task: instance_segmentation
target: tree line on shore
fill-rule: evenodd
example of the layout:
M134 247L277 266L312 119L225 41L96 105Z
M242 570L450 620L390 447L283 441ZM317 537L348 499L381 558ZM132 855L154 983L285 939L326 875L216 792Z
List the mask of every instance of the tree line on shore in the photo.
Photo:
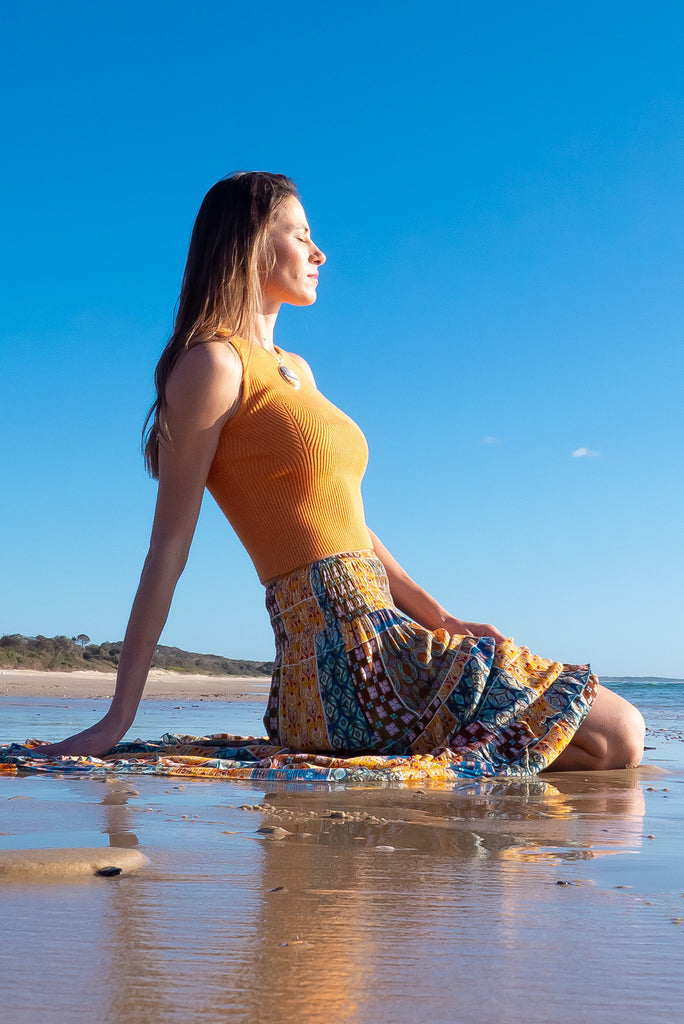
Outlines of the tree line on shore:
M95 644L85 633L72 637L63 636L47 637L40 635L29 637L18 634L7 634L0 637L0 669L32 669L46 671L71 671L89 669L107 672L117 669L123 641ZM178 648L160 645L156 648L151 667L190 674L259 676L271 675L273 663L236 659L184 651Z

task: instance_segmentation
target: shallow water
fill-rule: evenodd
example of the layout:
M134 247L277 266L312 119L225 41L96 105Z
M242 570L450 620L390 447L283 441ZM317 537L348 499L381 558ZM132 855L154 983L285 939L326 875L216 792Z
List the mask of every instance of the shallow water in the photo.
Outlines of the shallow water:
M203 735L221 731L260 736L264 734L263 718L265 701L209 701L187 702L145 700L141 704L133 724L124 738L132 740L139 738L158 738L166 732L179 732L194 735ZM21 742L33 737L56 742L93 724L103 715L109 706L109 700L93 699L64 699L0 697L0 743Z
M151 858L151 866L135 876L54 884L3 883L0 893L3 924L0 951L10 968L0 973L0 1006L12 1024L100 1024L220 1021L327 1022L514 1022L542 1024L562 1017L606 1023L671 1022L681 1018L684 921L684 748L678 697L670 690L664 697L652 693L646 716L656 749L646 755L658 767L627 772L551 775L526 780L464 781L451 788L398 788L283 785L143 777L105 782L90 778L0 777L0 846L18 848L49 846L136 846ZM151 737L165 731L259 731L262 706L213 704L152 707L147 701L133 732ZM99 702L71 702L69 708L29 710L31 728L2 739L35 734L57 738L67 709L73 731L92 721ZM283 832L258 833L261 826Z

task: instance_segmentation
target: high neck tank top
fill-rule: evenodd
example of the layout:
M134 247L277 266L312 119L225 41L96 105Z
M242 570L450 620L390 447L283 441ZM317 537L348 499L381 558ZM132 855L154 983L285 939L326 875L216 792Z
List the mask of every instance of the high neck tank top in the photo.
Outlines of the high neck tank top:
M288 354L278 349L277 355L235 337L230 342L239 354L243 368L242 397L237 411L223 428L207 480L207 487L232 525L251 558L262 583L332 554L373 547L365 521L360 487L369 454L361 428L322 395ZM280 375L278 358L300 378L300 388L296 390Z

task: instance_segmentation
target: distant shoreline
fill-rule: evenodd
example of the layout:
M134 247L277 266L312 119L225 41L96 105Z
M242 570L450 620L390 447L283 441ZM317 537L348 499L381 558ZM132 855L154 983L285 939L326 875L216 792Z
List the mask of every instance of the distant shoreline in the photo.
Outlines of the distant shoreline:
M142 700L173 700L242 701L266 700L271 681L269 676L224 676L193 674L168 670L152 669L149 674ZM116 674L93 670L75 671L50 671L31 669L0 669L0 696L18 698L60 698L108 699L113 696Z
M93 671L108 673L117 672L123 647L123 641L95 643L85 634L70 638L64 634L53 637L4 634L0 637L0 670L11 671L29 669L40 672L70 672ZM192 676L270 676L273 669L273 662L230 658L218 655L189 652L178 648L157 644L151 662L151 669L186 673Z
M213 675L163 669L151 669L142 700L168 700L241 701L266 700L270 688L271 676ZM55 699L110 699L114 691L116 673L93 669L68 671L37 669L6 669L0 669L0 697ZM651 676L602 676L601 681L609 685L613 683L684 683L682 679Z

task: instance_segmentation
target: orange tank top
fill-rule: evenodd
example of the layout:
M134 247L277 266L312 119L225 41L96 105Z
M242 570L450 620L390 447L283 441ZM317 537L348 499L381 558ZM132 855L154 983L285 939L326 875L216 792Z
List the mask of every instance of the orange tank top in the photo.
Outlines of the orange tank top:
M295 372L301 383L297 391L281 376L277 355L235 337L231 341L243 365L242 397L237 411L223 428L206 485L248 552L263 583L316 560L335 553L372 548L372 544L364 516L360 486L369 454L363 432L350 418L325 399L286 352L277 350L285 366Z

